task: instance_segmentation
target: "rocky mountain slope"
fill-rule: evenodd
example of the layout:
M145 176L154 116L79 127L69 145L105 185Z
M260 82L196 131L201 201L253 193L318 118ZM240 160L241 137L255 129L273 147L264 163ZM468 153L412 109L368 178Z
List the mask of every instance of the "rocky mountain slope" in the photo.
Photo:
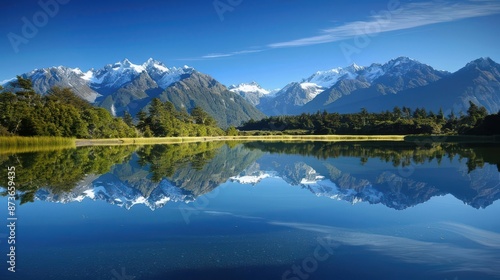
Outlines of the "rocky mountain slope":
M186 66L179 68L174 67L168 68L161 62L151 59L140 65L134 64L127 59L124 60L113 64L109 64L100 69L94 69L84 72L77 68L71 68L62 66L43 69L37 69L21 75L32 80L36 92L43 95L54 86L71 88L76 94L90 102L107 109L116 116L121 116L126 110L133 115L147 107L152 99L158 97L165 101L172 101L177 108L184 108L188 111L196 106L200 106L214 117L222 128L232 125L238 125L250 119L261 119L263 114L238 94L230 91L223 85L208 75L198 72L194 68Z

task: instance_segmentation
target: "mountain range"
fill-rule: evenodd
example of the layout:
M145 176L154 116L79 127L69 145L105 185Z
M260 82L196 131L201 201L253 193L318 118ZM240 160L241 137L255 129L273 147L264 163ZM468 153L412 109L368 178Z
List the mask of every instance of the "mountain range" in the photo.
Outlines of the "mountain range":
M238 85L232 85L227 88L231 91L237 93L240 95L253 105L255 106L259 105L262 99L266 99L274 97L276 93L280 91L280 89L272 90L267 90L263 88L257 83L254 81L250 83L242 83Z
M225 86L207 74L201 73L188 66L169 68L161 62L151 59L140 65L136 65L126 59L120 62L107 65L100 69L91 69L85 72L77 68L70 68L62 66L36 70L20 75L32 80L35 91L44 95L52 86L71 87L76 94L90 102L107 109L116 116L121 116L126 110L133 115L146 108L152 99L156 97L173 103L177 109L189 111L197 105L213 116L221 127L236 126L251 119L257 120L267 115L291 115L321 111L348 113L359 112L363 107L371 112L391 110L395 107L423 108L436 112L441 109L447 114L453 112L457 114L466 112L470 101L485 107L491 114L500 111L500 65L489 58L480 58L469 63L454 73L438 70L428 65L407 57L399 57L382 64L374 63L368 66L351 65L343 68L339 67L324 71L319 71L299 81L289 83L279 90L266 90L256 82ZM4 87L9 87L9 83L5 83Z
M384 164L372 157L366 163L370 172L360 170L358 161L346 161L346 156L355 159L362 154L371 154L381 150L375 146L355 152L350 144L332 145L338 148L339 158L331 157L324 159L310 155L288 154L293 150L307 153L309 143L296 143L285 146L254 143L248 143L231 148L227 145L217 148L214 156L198 169L188 164L181 165L167 177L162 175L160 181L153 180L155 171L163 168L155 163L143 165L137 154L132 155L129 160L113 166L110 171L104 174L89 174L69 192L54 192L42 187L36 193L36 199L61 203L78 202L84 199L101 200L128 209L136 205L144 205L153 210L163 207L167 202L192 202L200 196L211 192L227 181L254 185L267 178L279 178L292 187L298 187L309 191L316 196L345 201L353 204L361 202L372 204L381 204L393 209L402 210L425 202L437 196L452 195L474 208L486 208L500 198L500 188L498 184L499 168L493 164L486 164L479 168L471 169L459 153L447 160L441 161L433 156L435 152L442 151L442 147L427 150L427 155L420 154L410 146L395 148L391 151L386 151L378 156L385 157L397 151L411 154L410 158L421 158L425 164L420 168L415 168L414 176L406 176L397 171L390 159ZM479 160L470 154L468 160ZM456 147L450 147L453 154ZM318 149L313 148L314 153L318 153ZM450 154L445 153L444 159ZM468 152L464 149L459 151Z
M391 110L396 106L413 108L424 108L436 112L441 109L447 113L453 111L457 114L466 112L471 101L478 105L483 106L491 113L497 113L500 109L500 65L489 58L480 58L469 63L461 69L453 73L437 70L430 66L407 57L399 57L383 64L375 63L365 67L354 64L343 68L336 68L325 71L319 71L300 81L292 82L271 96L267 95L257 95L259 100L253 103L259 109L267 115L294 115L304 113L312 113L325 110L329 112L350 113L359 112L363 107L372 112L378 112L386 110ZM256 99L256 94L250 92L239 92L243 96L251 95ZM239 88L245 88L243 84Z
M50 88L57 86L70 88L79 96L90 102L107 109L115 116L122 116L126 110L133 115L146 108L153 98L159 98L163 101L171 101L177 109L190 111L194 106L199 106L215 118L219 126L226 128L231 125L238 125L250 119L259 119L265 116L241 96L230 91L223 85L208 75L201 73L190 67L186 66L179 68L168 68L161 62L151 59L140 65L134 64L127 59L120 62L109 64L100 69L91 69L85 72L77 68L71 68L62 66L43 69L36 69L20 76L31 79L36 93L46 94ZM9 87L9 82L4 86Z

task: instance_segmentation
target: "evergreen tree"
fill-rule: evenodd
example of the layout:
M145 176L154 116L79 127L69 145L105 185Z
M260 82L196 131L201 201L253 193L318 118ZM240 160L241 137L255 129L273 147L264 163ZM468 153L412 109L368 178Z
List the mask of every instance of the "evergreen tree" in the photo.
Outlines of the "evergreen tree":
M131 137L135 135L135 130L129 127L120 119L114 118L109 112L102 108L95 108L86 101L74 94L70 89L54 87L48 91L47 95L43 97L34 91L30 80L18 76L18 80L15 84L16 90L15 94L4 91L0 93L0 124L10 135L31 136L56 136L86 138Z
M124 113L123 120L129 127L133 127L134 126L133 122L133 118L128 111L125 111Z
M403 115L402 116L402 111L399 106L395 106L393 109L393 113L394 117L395 120L400 119Z
M442 108L440 108L438 115L438 119L442 121L446 120L445 119L444 113Z
M480 121L485 118L488 114L486 109L484 108L486 107L479 107L474 103L471 101L469 101L469 108L467 111L467 121L469 125L474 125L479 121Z
M239 134L238 130L233 126L231 126L227 129L226 134L228 136L238 136Z
M196 124L200 124L208 126L215 126L216 124L215 119L213 118L200 107L199 106L195 106L192 110L191 112L191 116L193 117Z
M74 107L77 109L82 110L92 108L92 105L88 102L75 94L74 94L72 90L67 88L54 87L50 89L45 97L46 100L61 104L69 105Z

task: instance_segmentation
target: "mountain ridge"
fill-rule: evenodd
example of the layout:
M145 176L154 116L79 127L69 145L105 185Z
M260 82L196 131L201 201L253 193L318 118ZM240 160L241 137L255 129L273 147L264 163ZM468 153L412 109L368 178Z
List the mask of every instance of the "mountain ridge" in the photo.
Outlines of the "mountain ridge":
M267 115L293 115L322 111L344 113L355 113L364 108L371 112L379 112L392 109L396 106L414 108L421 107L435 111L442 109L448 114L452 112L458 113L467 111L469 101L486 108L488 112L495 113L500 110L500 65L488 57L480 58L467 63L464 67L452 73L436 69L409 57L401 56L382 63L373 63L367 66L360 66L356 64L316 72L303 79L289 83L279 90L270 90L262 88L256 81L235 85L225 86L208 75L188 66L178 67L168 67L161 62L151 58L142 64L134 64L128 59L106 65L100 69L91 69L85 72L79 69L61 66L39 69L23 74L23 78L30 78L37 92L43 94L53 86L70 87L79 96L94 104L105 108L115 115L120 116L126 111L133 115L147 108L150 101L155 97L174 103L176 108L189 110L199 105L214 117L221 127L236 126L251 119L257 120Z
M33 70L19 76L32 80L34 90L38 93L44 95L54 86L71 88L76 94L89 102L106 109L116 116L122 116L126 111L135 116L139 111L147 109L153 98L159 98L165 101L170 101L179 109L190 110L198 106L211 114L222 128L226 128L232 125L237 126L243 122L252 119L261 119L265 115L236 93L231 92L223 85L208 75L201 73L186 65L180 68L174 67L170 68L161 62L151 58L139 66L127 59L107 65L100 69L91 69L85 72L77 68L72 68L61 66ZM179 87L184 80L189 80L190 91L177 91L170 87ZM175 91L176 96L170 96ZM206 102L211 99L215 102ZM220 100L220 96L225 98Z
M306 78L289 83L271 98L262 98L256 106L268 116L283 115L295 115L320 111L343 113L355 113L364 108L371 112L380 112L392 109L396 106L414 108L421 107L435 111L443 109L448 113L452 111L459 112L466 112L470 101L480 106L484 106L489 113L496 113L500 108L500 65L488 57L479 58L468 63L462 68L452 73L447 71L438 70L429 65L408 57L401 56L384 63L373 63L368 66L360 66L356 64L316 72ZM437 96L440 101L438 107L434 101Z

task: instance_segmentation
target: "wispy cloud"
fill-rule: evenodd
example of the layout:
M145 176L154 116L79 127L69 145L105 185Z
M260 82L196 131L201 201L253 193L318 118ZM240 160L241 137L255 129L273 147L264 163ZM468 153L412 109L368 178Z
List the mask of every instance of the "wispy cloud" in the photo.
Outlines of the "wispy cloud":
M442 270L442 272L458 272L462 271L486 273L497 277L500 276L500 261L498 258L498 244L500 236L496 233L483 230L460 224L452 223L437 224L447 231L456 233L481 245L474 248L463 246L460 242L452 243L424 241L401 237L368 233L358 232L342 228L314 224L296 223L273 221L269 224L325 234L328 234L328 238L334 240L339 243L350 246L361 246L368 250L398 259L402 262L435 266L436 271Z
M317 35L281 42L271 43L256 50L250 50L238 51L227 53L219 53L209 54L202 57L204 59L209 59L234 56L244 54L259 52L270 49L290 47L300 47L334 42L354 38L361 35L373 35L386 32L401 30L406 30L418 27L441 23L451 22L471 18L500 14L500 1L494 0L470 0L459 2L438 0L429 2L411 3L401 5L396 11L388 11L370 16L366 20L349 22L326 29L318 31Z
M449 22L470 18L492 15L500 13L500 2L489 0L468 0L470 1L460 3L445 1L437 1L405 4L394 12L373 15L364 21L349 22L342 25L322 30L319 35L282 42L268 44L268 48L294 47L305 46L333 42L347 39L361 35L369 35L386 32L409 29L433 24Z
M233 52L227 53L215 53L206 55L201 58L214 58L229 57L237 55L252 53L262 52L264 50L260 49L258 50L246 50Z

